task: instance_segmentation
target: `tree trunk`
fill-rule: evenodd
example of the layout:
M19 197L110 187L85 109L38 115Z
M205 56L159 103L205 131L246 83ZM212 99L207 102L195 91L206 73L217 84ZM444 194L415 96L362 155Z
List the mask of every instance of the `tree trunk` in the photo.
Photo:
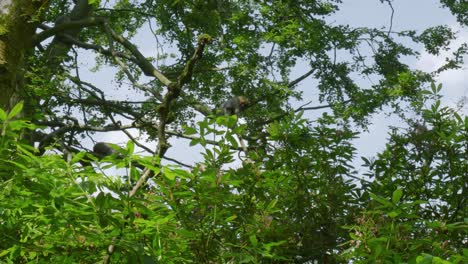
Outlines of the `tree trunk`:
M47 9L48 0L3 0L0 5L0 99L0 107L7 110L11 109L14 105L25 98L25 89L24 76L26 67L27 56L34 50L31 41L41 17L41 12Z

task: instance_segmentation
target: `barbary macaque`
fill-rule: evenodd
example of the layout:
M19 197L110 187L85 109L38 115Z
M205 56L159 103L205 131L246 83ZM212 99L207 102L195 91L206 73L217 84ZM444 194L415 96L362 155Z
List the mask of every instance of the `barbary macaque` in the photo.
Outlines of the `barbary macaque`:
M237 115L246 109L249 104L249 100L244 96L235 96L230 99L222 104L221 106L221 110L224 115L232 115L236 114Z

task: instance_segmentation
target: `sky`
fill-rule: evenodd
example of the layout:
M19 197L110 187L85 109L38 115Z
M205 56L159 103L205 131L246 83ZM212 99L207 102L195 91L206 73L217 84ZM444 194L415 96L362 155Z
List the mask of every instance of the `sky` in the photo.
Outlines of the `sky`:
M451 14L448 9L440 9L440 1L428 0L397 0L393 2L393 7L395 11L393 21L393 30L398 31L410 29L422 30L428 27L440 25L447 25L459 33L459 39L451 44L451 48L457 48L462 42L468 43L468 29L460 27L455 18ZM391 10L386 4L382 4L376 0L345 0L337 18L338 23L350 24L352 26L365 26L384 27L388 29L391 14ZM399 121L396 117L390 118L382 113L375 116L368 132L364 132L359 139L355 141L359 154L367 157L375 155L378 151L384 148L390 125L399 125ZM444 96L442 100L442 105L453 107L461 100L468 95L468 65L466 62L464 67L459 70L453 70L445 72L438 77L436 80L444 86L441 92ZM444 52L439 56L433 56L421 49L421 56L418 60L413 59L408 62L411 67L425 71L433 71L444 64L445 59L452 51ZM468 104L462 109L464 114L468 113ZM465 60L468 61L468 57L465 56Z
M462 42L468 42L468 28L462 28L447 9L440 9L440 1L430 0L393 0L394 15L392 26L393 31L412 29L421 30L431 26L441 25L447 25L459 32L459 39L450 45L457 48ZM390 24L391 10L387 3L382 4L379 0L344 0L338 13L327 19L331 22L337 24L348 24L353 27L375 27L388 29ZM379 113L374 116L368 130L363 132L354 142L358 150L358 156L356 160L360 161L360 156L371 157L384 148L390 124L399 126L400 120L394 117L390 118L383 113ZM461 100L468 95L468 63L462 69L445 72L438 77L437 81L443 84L443 105L454 107ZM128 99L135 100L142 99L144 95L134 93L126 94L118 93L112 88L117 85L112 79L116 71L105 69L106 74L101 73L83 72L82 77L97 81L99 87L106 86L108 91L115 99ZM170 141L174 145L168 153L169 157L180 159L189 164L202 160L199 147L189 147L187 140L174 139ZM421 56L417 59L411 59L406 62L412 67L426 71L433 71L444 63L445 57L453 51L446 52L437 57L426 53L421 49ZM155 41L147 32L142 32L133 39L145 56L156 56ZM98 135L98 140L124 145L127 140L119 131ZM313 80L307 80L298 88L304 90L305 99L316 98L317 93L306 88L316 85ZM83 66L89 67L93 65L93 56L89 55L81 62ZM304 73L304 67L298 64L297 70L293 71L291 76L298 76ZM314 119L321 112L316 112L305 115ZM468 114L468 109L466 105L461 111ZM371 85L363 80L363 85ZM300 105L307 101L295 103ZM137 132L133 130L133 134L138 136ZM354 165L359 166L358 162Z

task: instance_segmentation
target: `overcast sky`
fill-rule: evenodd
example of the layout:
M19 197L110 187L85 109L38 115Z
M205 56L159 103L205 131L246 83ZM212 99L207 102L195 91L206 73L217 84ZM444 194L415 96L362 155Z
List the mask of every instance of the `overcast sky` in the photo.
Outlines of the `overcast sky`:
M450 45L455 48L464 42L468 42L468 33L467 28L462 28L448 10L440 8L440 2L435 0L395 0L392 5L395 11L393 19L392 30L397 31L411 29L422 30L428 27L439 25L447 25L459 32L459 39ZM388 29L390 24L391 10L386 3L382 4L379 0L344 0L339 12L327 20L336 24L348 24L353 27L372 27ZM373 156L385 146L389 125L398 125L399 120L395 118L389 118L383 114L377 114L373 119L373 123L369 128L369 132L365 132L360 138L355 141L359 156ZM463 69L449 71L441 74L437 81L443 84L444 104L454 107L463 97L468 95L467 79L468 73L467 65ZM117 84L112 81L115 71L108 70L104 72L93 73L83 71L82 78L98 82L98 87L108 87L109 93L115 98L137 100L144 97L133 92L126 94L113 92L111 88ZM188 150L188 141L175 139L171 142L175 145L168 151L168 156L182 160L187 163L192 164L196 161L201 161L202 157L198 153L201 148L192 148ZM437 57L427 54L421 50L421 57L417 59L411 59L407 61L412 67L425 71L433 71L443 64L446 56L453 51L446 52ZM134 40L146 56L156 56L155 41L147 31L139 33ZM122 143L128 140L118 132L97 136L104 141L118 143ZM315 83L311 80L307 80L299 88L305 91L306 102L312 98L316 98L317 93L306 88L314 87ZM81 62L84 67L92 66L94 56L89 56ZM296 71L291 74L294 76L298 76L304 73L299 65ZM314 117L318 113L308 113L309 117ZM363 86L371 84L362 79ZM467 106L464 107L464 113L468 112Z

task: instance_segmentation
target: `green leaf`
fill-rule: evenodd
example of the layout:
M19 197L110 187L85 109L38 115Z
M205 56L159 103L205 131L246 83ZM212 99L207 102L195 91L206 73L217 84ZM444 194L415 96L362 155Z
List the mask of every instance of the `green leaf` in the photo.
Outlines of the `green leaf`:
M140 173L135 167L131 167L130 172L130 179L131 179L135 181L137 181L140 177Z
M200 143L200 139L192 139L189 144L189 146L194 146L199 144Z
M71 161L71 164L74 164L82 160L83 158L87 153L83 151L82 151L78 153L73 155L73 157Z
M234 215L227 217L224 221L225 223L229 223L236 219L238 217L235 215Z
M243 258L238 262L241 263L255 263L253 257L249 255L245 255L241 256Z
M365 157L361 156L362 161L363 161L365 166L368 166L370 163L369 159Z
M102 1L98 0L89 0L89 4L95 7L99 7L100 6L100 2Z
M225 137L231 145L232 147L237 148L239 147L239 145L237 141L234 136L230 135L226 135L226 137Z
M233 116L229 116L228 119L227 126L230 128L232 128L236 126L238 119L239 118L235 115L231 115Z
M24 104L22 100L21 102L20 102L13 107L13 108L8 115L7 119L11 119L12 118L18 114L20 113L23 108Z
M432 261L433 257L431 255L427 254L422 254L422 255L417 257L416 259L416 263L419 264L432 264Z
M274 199L268 204L267 209L268 210L272 210L276 205L278 201L277 199Z
M229 117L224 116L220 116L216 118L216 124L220 126L227 126L227 118Z
M392 197L392 202L396 204L397 203L399 202L403 194L402 190L401 189L397 189L393 192Z
M433 94L437 94L437 88L435 83L433 82L431 82L431 83L430 87L431 85L431 90Z
M184 134L188 135L192 135L197 134L197 130L195 128L186 126L182 129L184 129Z
M129 155L133 155L134 151L135 144L134 143L132 140L129 140L126 145L127 150Z
M173 172L181 179L188 179L192 178L192 177L191 173L187 171L176 167L176 168L173 169Z
M394 207L392 206L394 205L385 199L374 194L375 193L371 193L369 194L372 199L382 204L383 205L390 207Z
M392 211L388 213L388 216L392 218L394 218L398 216L399 214L399 213L395 211Z
M376 243L375 245L374 243L373 250L373 256L374 258L378 258L381 255L383 248L381 243Z
M463 121L462 117L456 112L453 113L453 114L456 120L460 123L464 122Z
M281 240L283 241L274 242L272 242L264 244L263 243L263 247L269 251L272 247L280 246L281 245L287 242L287 241Z
M0 161L2 161L6 163L10 163L17 166L22 169L25 170L29 169L28 168L25 164L18 162L11 161L7 160L0 159Z
M9 126L12 131L18 131L23 129L27 127L28 127L27 121L21 120L14 120L9 122Z
M165 218L160 218L156 220L156 224L159 225L163 225L169 222L173 217L173 215L171 214L164 217Z
M176 173L170 169L169 170L166 166L163 171L163 176L172 181L174 181L176 176Z
M258 241L256 236L257 235L253 234L249 236L249 239L252 245L255 247L258 245Z
M0 107L0 119L1 121L5 121L7 120L7 116L6 112L2 109Z
M0 257L2 257L8 254L12 253L18 249L18 245L15 245L7 249L0 252Z

